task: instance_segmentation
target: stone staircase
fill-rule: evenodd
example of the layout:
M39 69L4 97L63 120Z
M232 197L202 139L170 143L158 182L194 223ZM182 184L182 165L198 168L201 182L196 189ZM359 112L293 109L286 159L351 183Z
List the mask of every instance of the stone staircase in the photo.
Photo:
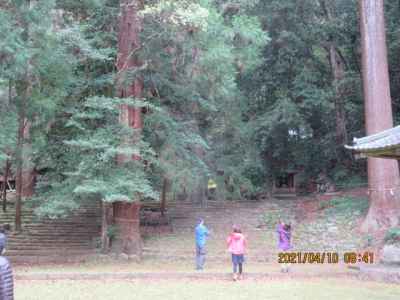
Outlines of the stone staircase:
M287 191L277 191L272 194L272 197L278 200L295 200L297 198L297 194L293 192Z
M6 255L13 263L63 262L76 261L95 253L99 238L101 229L101 208L100 203L85 204L65 219L51 219L47 218L39 219L33 214L33 209L24 205L22 211L22 231L18 232L12 231L8 233L8 241ZM6 212L0 211L0 224L10 224L12 229L14 225L14 216L15 212L13 204L9 203Z

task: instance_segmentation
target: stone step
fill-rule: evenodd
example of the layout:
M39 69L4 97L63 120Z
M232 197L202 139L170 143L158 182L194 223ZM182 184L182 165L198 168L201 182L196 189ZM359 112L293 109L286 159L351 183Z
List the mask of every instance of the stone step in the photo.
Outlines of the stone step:
M33 220L36 222L32 223L28 223L28 222L22 224L26 227L42 227L46 226L59 227L67 227L69 226L74 227L93 226L97 226L101 224L100 219L98 218L94 218L92 219L80 220L59 222L51 221L47 221Z
M98 224L102 223L101 222L101 218L99 217L92 217L83 219L61 220L31 220L35 222L25 222L25 225L60 225L58 226L67 225L71 225L75 226L78 225L83 225L92 224L95 222Z
M100 229L95 229L83 231L75 230L71 229L69 230L56 230L52 231L48 230L38 230L27 231L27 234L31 236L37 236L35 237L46 236L52 236L50 237L59 236L64 236L62 235L69 236L86 236L95 235L99 233L100 233Z
M19 247L25 247L29 246L46 245L66 246L71 245L73 246L76 245L90 244L93 240L92 238L88 239L82 240L64 240L66 239L60 240L46 240L42 241L38 240L33 242L34 241L24 242L18 242L16 243L12 241L9 242L7 248L12 249L10 248Z
M67 221L65 220L42 220L34 218L30 219L26 219L22 216L22 225L33 225L46 224L51 225L55 224L64 225L83 224L81 225L87 224L91 224L92 222L101 223L101 217L99 216L88 216L84 218L72 218ZM12 225L14 225L14 218L8 220L0 217L0 222L1 224L8 223Z
M74 223L68 224L42 223L38 223L22 224L23 229L24 228L28 228L33 230L36 229L61 228L59 229L70 228L74 228L81 229L89 227L90 228L100 227L101 225L102 224L93 222L89 222L87 223Z
M37 226L27 226L23 227L23 228L31 233L36 232L40 232L47 231L51 232L52 231L61 231L59 232L66 231L75 231L80 232L95 231L99 229L101 225L97 225L93 224L95 225L77 226L71 226L73 225L67 226L43 226L45 225Z
M92 245L88 246L90 245L85 246L81 245L80 247L44 247L47 248L47 254L51 254L63 252L74 251L81 252L79 251L93 250L94 248ZM43 251L43 247L26 247L24 248L17 248L9 250L7 250L6 255L12 255L8 253L12 253L13 255L17 255L25 253L25 254L36 255L36 252L41 251Z
M58 238L54 238L52 239L47 237L43 238L39 238L34 240L15 240L9 239L7 245L8 243L8 248L20 245L27 245L48 244L80 244L92 241L98 237L99 236L85 236L87 237L72 238L64 237Z
M64 243L73 244L80 244L88 242L93 240L94 237L87 237L84 239L62 238L58 239L51 239L47 238L47 239L26 240L17 240L17 241L10 239L7 244L10 246L8 247L22 245L26 245L45 244L43 243L52 244L60 244Z
M81 251L73 254L71 253L60 253L54 254L54 252L50 254L40 255L33 255L29 253L21 255L14 256L10 256L9 258L12 264L16 265L25 264L30 264L28 265L37 264L42 264L55 263L59 264L64 263L81 263L91 259L91 257L97 253L93 251L89 251L85 252Z
M14 250L7 250L5 254L6 257L30 255L42 255L40 256L50 255L48 256L63 254L72 254L70 255L85 253L96 253L96 250L91 248L84 248L80 249L72 248L62 248L54 249L48 248L50 249L37 249L13 251Z
M60 248L71 246L71 247L80 246L90 245L93 243L93 239L88 239L84 240L61 240L53 241L55 240L29 242L25 243L16 243L10 242L7 247L7 249L11 250L19 248L36 247L43 245L44 246L49 247L47 246L56 247L62 247Z
M273 196L275 199L282 200L294 200L298 197L296 196L298 195L289 193L285 194L283 193L281 194L273 194Z
M24 234L14 235L10 235L9 238L12 239L20 240L21 239L25 239L25 237L31 237L35 239L41 238L48 237L52 239L59 237L85 237L89 236L98 235L100 232L100 230L93 230L91 231L81 231L83 232L75 231L25 231Z
M31 248L37 248L41 246L44 246L41 248L45 249L49 247L52 248L64 248L73 247L71 248L78 247L82 247L94 245L92 240L86 240L84 241L79 241L81 242L73 241L62 241L48 242L38 243L18 244L10 244L8 248L7 246L7 251L9 250L13 250Z
M22 250L46 251L62 251L66 249L81 250L88 250L93 249L93 243L89 243L73 244L47 244L49 245L44 244L44 246L40 248L39 245L31 245L21 246L13 248L7 248L7 254L10 253L17 253Z
M81 256L87 256L95 253L95 238L100 237L101 227L101 206L97 203L86 204L82 206L69 216L63 219L38 218L35 214L33 208L28 206L23 203L22 218L22 225L23 231L19 233L14 232L10 232L8 238L7 255L11 258L12 262L30 262L34 263L45 262L59 262L66 261L77 258L77 261L81 261ZM8 203L7 212L0 212L0 224L8 223L14 228L14 203Z
M7 242L13 244L24 243L46 242L48 241L51 242L51 241L55 242L62 241L80 241L89 240L93 238L99 236L97 235L88 235L84 236L65 236L53 237L49 236L35 237L29 237L22 239L17 239L9 238Z

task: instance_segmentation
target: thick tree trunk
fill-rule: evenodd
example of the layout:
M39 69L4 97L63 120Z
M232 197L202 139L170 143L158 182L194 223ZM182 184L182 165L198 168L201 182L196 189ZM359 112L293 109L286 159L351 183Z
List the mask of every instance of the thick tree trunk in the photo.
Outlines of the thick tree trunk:
M23 151L24 137L25 115L25 105L22 103L20 103L20 107L18 115L18 129L17 138L16 161L16 190L15 213L15 231L21 231L21 211L22 203L23 171Z
M32 162L32 148L30 132L31 130L31 123L26 119L24 120L22 152L23 154L22 159L23 163L22 170L22 189L21 193L23 198L27 198L32 196L34 192L34 187L36 178L36 174L35 169ZM28 89L27 93L27 97L30 97L30 93ZM17 181L17 185L19 184Z
M25 72L16 83L18 114L18 129L17 138L16 161L16 192L15 215L15 231L21 231L21 220L22 198L32 196L35 176L35 173L30 160L30 143L25 145L25 141L29 141L30 129L30 123L27 119L27 105L31 94L30 69L31 67L28 61ZM29 39L29 22L24 18L21 22L23 29L24 29L21 36L23 41L27 43ZM36 2L35 1L25 0L24 4L27 10L31 9L31 4Z
M3 212L6 212L7 204L7 186L9 174L10 167L10 163L8 159L7 159L5 163L4 171L3 175L3 184L2 189L3 187L2 194L2 202Z
M339 149L343 149L343 145L347 143L346 115L345 114L345 101L344 103L345 93L343 87L341 86L342 82L345 77L345 62L343 58L338 50L337 46L333 38L331 36L329 43L329 47L326 47L326 49L329 53L329 57L331 68L333 78L332 83L335 90L335 95L334 102L336 121L336 141ZM319 3L324 14L329 22L333 22L334 11L330 4L323 0L319 0Z
M117 246L118 250L130 256L133 255L135 258L140 259L142 252L142 241L139 228L139 221L140 203L138 202L131 203L121 202L115 202L114 205L114 217L115 223L117 230L117 234L115 237L115 243Z
M362 50L362 65L363 85L365 104L366 131L368 135L393 127L393 122L390 90L388 69L385 30L383 0L359 0L360 19ZM370 207L366 218L362 226L362 230L367 231L373 231L390 226L396 226L399 222L400 203L399 200L399 175L398 162L394 160L373 158L368 158L368 174Z
M330 47L330 62L332 71L333 79L333 84L335 91L335 96L334 101L336 120L336 141L342 150L344 145L347 143L347 132L346 125L345 106L344 98L345 100L345 95L343 87L341 85L343 80L345 76L345 63L343 59L340 55L336 47L332 44Z
M111 247L111 238L109 232L110 226L113 225L113 209L112 204L104 202L102 202L102 253L108 253Z
M26 84L25 91L23 91L18 115L18 129L16 157L16 164L17 168L16 173L16 191L15 214L15 231L21 231L21 221L22 199L32 196L34 191L35 177L35 171L32 165L30 154L31 148L29 140L30 122L26 118L26 103L29 92L29 84Z
M119 27L117 69L118 73L117 84L117 97L126 98L130 97L135 98L141 98L143 90L143 79L137 76L131 83L127 78L131 72L140 67L141 63L137 58L136 52L140 49L139 33L141 29L142 23L138 13L140 6L140 1L125 0L121 2L121 9ZM135 130L134 136L124 138L124 143L133 143L139 140L143 124L142 123L141 108L137 107L133 107L126 105L121 105L120 114L120 123L130 127ZM131 158L119 154L117 162L122 163L130 160ZM134 155L131 159L139 160L140 158Z
M166 207L166 196L168 185L168 179L165 177L164 176L163 183L161 196L160 207L161 215L164 216Z
M139 35L142 25L142 21L138 13L143 1L133 0L124 0L120 2L120 12L118 42L118 55L116 64L118 73L117 76L117 96L121 98L141 98L143 91L143 79L137 76L133 81L128 79L131 73L142 65L137 57L136 53L140 48L140 42ZM139 203L140 199L133 199L137 203L115 203L114 205L118 212L123 208L133 213L128 214L123 217L115 217L115 224L120 228L117 239L121 241L122 251L128 254L134 254L141 257L141 240L139 222ZM128 105L121 105L119 119L120 123L135 130L132 137L122 137L122 144L132 144L140 141L142 128L143 127L140 107L132 107ZM131 160L140 160L140 156L136 155L129 156L120 153L117 157L118 164L122 164Z
M25 103L22 103L19 109L17 142L16 157L16 191L15 214L15 229L20 232L21 228L21 221L22 199L33 196L34 191L34 187L36 174L32 164L30 155L31 147L29 140L29 136L30 124L25 117L26 115L26 110Z

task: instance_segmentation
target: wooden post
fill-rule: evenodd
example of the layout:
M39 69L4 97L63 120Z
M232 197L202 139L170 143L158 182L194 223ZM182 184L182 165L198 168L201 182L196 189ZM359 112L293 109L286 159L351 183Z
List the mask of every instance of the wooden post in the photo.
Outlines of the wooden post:
M168 181L166 177L164 177L163 182L161 197L160 206L161 216L164 216L166 207L166 196Z
M3 212L6 212L7 204L7 186L9 174L10 167L10 163L8 159L6 159L6 163L5 163L3 180L2 201L3 199L2 204Z
M108 253L111 247L111 238L113 238L109 236L109 229L111 225L113 225L113 208L111 203L108 203L103 201L102 204L102 253Z

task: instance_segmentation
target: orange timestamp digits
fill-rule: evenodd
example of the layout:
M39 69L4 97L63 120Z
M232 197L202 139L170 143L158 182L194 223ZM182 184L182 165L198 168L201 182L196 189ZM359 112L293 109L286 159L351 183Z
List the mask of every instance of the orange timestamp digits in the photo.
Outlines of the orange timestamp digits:
M372 252L356 253L358 252L345 252L343 256L343 259L346 264L365 263L373 264L374 262L374 253Z
M306 263L315 264L313 263L320 264L326 263L331 264L335 264L339 263L339 254L336 252L278 252L278 263L304 264Z

